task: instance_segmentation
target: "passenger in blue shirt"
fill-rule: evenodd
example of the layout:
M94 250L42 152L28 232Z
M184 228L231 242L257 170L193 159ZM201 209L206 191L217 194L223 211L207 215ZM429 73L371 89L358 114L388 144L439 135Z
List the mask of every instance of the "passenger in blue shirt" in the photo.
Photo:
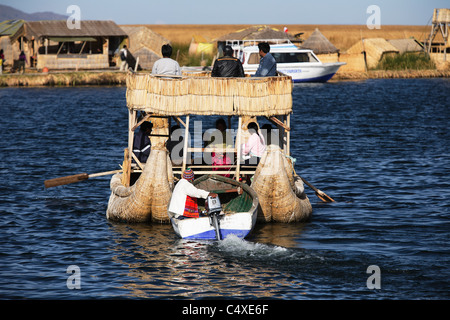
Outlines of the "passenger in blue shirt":
M259 54L261 57L258 69L254 75L251 76L256 77L265 77L276 76L277 74L277 66L275 58L270 54L270 47L269 43L265 42L263 42L258 44L259 52Z

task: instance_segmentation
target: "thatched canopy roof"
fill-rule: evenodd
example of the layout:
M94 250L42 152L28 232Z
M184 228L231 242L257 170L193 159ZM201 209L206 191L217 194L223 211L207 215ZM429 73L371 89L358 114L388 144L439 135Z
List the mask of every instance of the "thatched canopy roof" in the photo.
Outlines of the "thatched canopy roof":
M59 20L55 21L45 21L25 22L24 36L28 38L34 36L35 38L46 37L98 37L105 36L103 37L116 36L128 36L115 22L111 21L84 20L80 21L80 29L68 29L66 20Z
M320 32L318 28L316 28L309 38L305 40L301 46L302 49L308 49L312 50L316 54L323 54L336 53L340 51Z
M231 33L224 35L216 39L216 41L220 42L228 40L253 40L276 39L288 39L292 41L298 40L295 37L283 31L278 30L265 25L258 26L254 26L241 30Z
M169 116L194 114L201 115L236 115L259 116L285 115L292 112L292 82L291 77L286 76L264 77L226 78L212 77L208 74L200 76L165 77L161 77L143 73L127 75L127 91L126 95L128 108L132 110L138 110L156 114Z

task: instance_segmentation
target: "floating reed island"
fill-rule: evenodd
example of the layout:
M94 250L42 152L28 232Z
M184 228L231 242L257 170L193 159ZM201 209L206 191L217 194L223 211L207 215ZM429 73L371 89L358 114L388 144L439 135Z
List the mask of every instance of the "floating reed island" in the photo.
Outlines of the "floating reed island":
M90 86L113 85L126 85L127 74L123 72L111 71L75 71L71 72L39 73L13 74L4 74L0 76L0 87L24 87L47 86ZM366 72L337 72L331 81L350 80L378 79L397 78L435 78L440 77L446 78L450 77L450 70L371 70ZM197 73L196 77L202 76Z
M258 202L258 222L295 222L308 220L313 212L310 202L304 191L303 182L295 173L293 159L290 155L290 116L292 112L292 82L290 77L280 74L276 77L212 78L209 73L183 75L170 77L139 73L127 75L127 85L126 98L129 117L128 146L125 150L122 171L113 176L110 183L111 193L106 214L108 219L129 222L146 222L169 223L168 207L174 186L187 166L192 168L197 179L206 175L226 175L237 181L244 179L257 194ZM183 139L183 159L177 163L173 162L166 145L169 135L170 121L176 121L184 131L184 138L189 136L191 115L206 116L222 116L228 118L229 130L233 119L236 135L234 146L227 146L199 148L192 147L187 139ZM242 155L241 146L250 136L246 125L264 117L275 125L267 148L258 165L246 165L240 161ZM151 141L151 153L146 163L141 163L133 152L134 131L145 121L149 121L154 125L149 137ZM204 157L212 152L219 152L231 156L233 164L229 164L225 167L212 164L192 162L191 154L200 154Z
M21 74L17 73L11 74L4 74L0 76L0 87L24 87L47 86L75 86L98 85L125 85L126 81L126 73L121 72L105 71L92 72L82 71L76 71L72 72L39 73L29 73Z

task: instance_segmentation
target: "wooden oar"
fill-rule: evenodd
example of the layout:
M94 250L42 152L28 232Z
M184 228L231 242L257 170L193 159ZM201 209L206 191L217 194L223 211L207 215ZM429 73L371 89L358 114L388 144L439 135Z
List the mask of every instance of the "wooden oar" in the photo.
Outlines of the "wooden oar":
M324 202L335 202L335 200L330 197L322 191L318 189L311 184L303 178L296 173L294 169L294 174L297 176L306 184L312 189L315 191L316 196Z
M47 188L64 185L72 183L74 183L86 180L90 178L98 177L101 176L115 174L123 171L120 169L116 170L98 173L90 174L84 173L73 175L57 178L46 180L44 182L45 187Z

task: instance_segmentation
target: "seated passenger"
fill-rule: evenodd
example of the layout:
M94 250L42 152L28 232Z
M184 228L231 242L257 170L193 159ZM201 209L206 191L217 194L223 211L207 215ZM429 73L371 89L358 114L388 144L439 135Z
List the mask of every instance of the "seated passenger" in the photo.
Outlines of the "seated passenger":
M211 74L212 77L245 77L245 75L241 61L237 58L233 58L233 51L231 46L227 45L224 49L224 56L216 60L213 67Z
M265 42L263 42L258 44L259 51L259 55L261 56L260 62L258 68L256 72L252 77L267 77L276 76L277 74L277 64L275 59L270 52L270 47L269 43Z
M140 129L134 136L133 145L133 151L138 160L142 163L146 163L150 153L151 144L149 136L151 133L153 124L147 121L141 124Z
M232 161L231 160L225 153L221 152L212 152L212 159L213 171L224 170L228 170L231 168L226 165L232 165ZM222 176L226 177L230 177L232 175L230 174L219 174Z
M259 133L258 125L254 122L250 122L247 126L250 136L247 142L242 145L242 157L245 161L245 164L250 165L255 165L259 164L260 159L265 152L266 146L265 140L263 135Z
M160 59L155 62L152 68L152 74L165 75L181 75L181 69L177 61L171 59L172 51L172 47L168 44L162 45L161 52L164 57Z
M213 131L209 133L205 134L205 146L208 147L222 147L224 148L233 146L233 140L230 134L227 130L227 126L224 119L223 118L219 118L216 122L215 127L216 125L216 130Z

